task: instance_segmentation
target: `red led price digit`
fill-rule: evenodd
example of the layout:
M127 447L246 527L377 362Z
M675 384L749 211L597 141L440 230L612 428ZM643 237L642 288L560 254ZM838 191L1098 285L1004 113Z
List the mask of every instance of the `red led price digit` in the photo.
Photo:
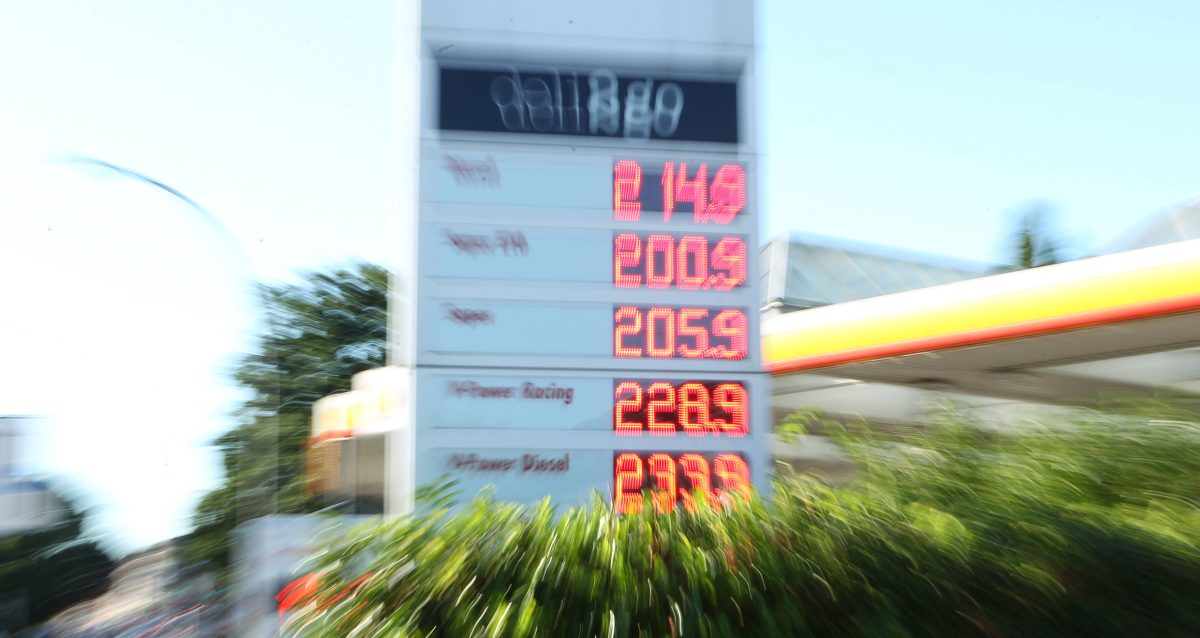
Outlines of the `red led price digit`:
M736 215L745 207L745 173L743 167L733 164L725 164L717 172L713 180L711 200L707 208L705 219L696 221L712 221L719 224L726 224L731 223Z
M641 490L644 483L642 460L636 453L622 453L614 461L614 499L617 511L623 514L641 512L643 500Z
M742 385L734 383L725 383L717 386L712 393L713 404L729 413L731 417L730 423L723 420L713 420L713 429L718 429L728 436L742 436L748 432L747 404L746 390Z
M675 171L673 162L665 162L661 185L662 183L663 203L664 221L669 221L671 215L673 214L675 205Z
M720 479L723 489L715 490L718 496L728 493L734 493L746 497L749 493L750 482L749 469L745 461L740 456L732 454L719 454L714 458L713 469L713 474Z
M637 162L630 160L622 160L617 162L614 168L614 179L613 183L614 199L614 218L621 221L636 221L640 218L641 204L638 200L641 188L642 170Z
M656 489L652 493L656 511L660 513L670 512L676 507L677 498L676 464L672 456L664 453L653 453L647 460L648 472L655 479Z
M680 202L689 202L693 203L694 221L701 224L707 220L708 197L707 164L700 163L693 179L689 180L687 176L687 163L680 163L678 173L673 179L675 186L673 196L670 203L671 211L667 211L667 198L664 193L664 216L667 220L675 205ZM664 169L664 185L666 180L666 173L675 169L671 163L667 163Z
M717 353L720 358L729 359L742 359L747 355L748 347L748 324L746 316L740 310L726 309L717 314L712 325L712 333L714 337L724 337L730 339L730 345L727 349L723 346L717 346Z
M641 422L631 422L626 420L626 415L641 412L643 401L643 393L642 386L638 383L630 381L619 383L615 391L616 404L614 408L614 429L618 435L635 435L641 433L643 426Z
M680 427L691 436L705 436L710 425L710 397L707 389L702 383L684 383L679 390L678 411L678 418Z
M674 238L668 235L652 235L647 239L646 252L646 272L647 286L651 288L660 289L668 288L675 280L675 259ZM662 266L662 273L658 273L660 262Z
M647 405L647 428L651 435L669 435L674 434L676 426L675 422L659 421L659 415L664 412L673 414L675 412L676 392L672 384L665 382L657 382L650 385L648 392L650 400Z
M646 314L646 352L649 357L656 358L670 358L674 356L676 347L675 328L675 313L671 308L659 307L653 307ZM659 334L663 345L659 345ZM660 325L662 329L660 334L659 329Z
M675 269L678 274L677 283L678 288L685 290L695 290L705 284L708 277L708 241L706 237L700 236L683 236L679 244ZM689 263L695 264L693 268L689 270ZM694 270L694 274L689 271Z
M746 262L746 247L745 242L738 238L726 237L719 241L713 251L711 267L715 270L723 270L728 274L717 274L711 277L713 286L718 290L729 290L745 281L747 269Z
M639 288L642 282L642 277L640 273L625 273L626 268L636 268L640 265L642 258L642 249L641 238L631 233L623 233L614 238L614 283L616 287L627 288Z
M683 474L688 480L690 484L689 489L680 488L680 496L687 511L696 511L696 505L693 494L698 493L708 499L710 503L715 503L716 499L711 487L709 462L702 455L691 453L680 455L679 463Z
M620 308L616 311L614 320L617 324L614 329L615 350L615 357L642 357L642 347L624 345L626 336L640 336L642 329L642 313L638 308L625 306Z
M684 308L678 312L678 335L682 337L689 337L693 339L692 348L683 343L678 346L678 354L685 358L704 358L709 348L709 331L707 325L692 325L693 321L705 320L708 316L708 310L699 308Z

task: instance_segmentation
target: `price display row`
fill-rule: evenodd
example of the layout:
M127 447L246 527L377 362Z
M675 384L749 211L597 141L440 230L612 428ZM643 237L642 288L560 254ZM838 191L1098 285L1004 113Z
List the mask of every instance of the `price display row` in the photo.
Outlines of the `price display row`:
M736 234L674 232L618 232L605 229L585 229L535 226L462 224L427 224L424 230L429 245L427 267L422 270L428 277L466 281L582 283L609 284L618 289L677 290L721 292L747 290L749 249L746 235Z
M575 367L629 368L633 361L650 369L757 371L752 358L758 336L758 323L749 321L753 311L747 306L672 305L643 305L564 301L431 298L418 310L423 315L418 336L419 354L428 361L448 365L458 365L447 357L473 357L478 365L488 365L479 359L496 358L495 365L510 365L522 358L546 359Z
M710 373L706 374L646 376L641 372L621 371L582 374L535 370L524 374L481 374L476 370L463 368L419 372L417 383L419 421L431 429L508 430L540 430L564 433L571 439L584 434L612 433L628 440L643 438L700 440L738 438L750 434L751 413L760 400L755 394L755 377L749 375Z
M583 211L604 211L608 218L620 222L683 224L726 226L739 224L748 210L746 163L738 161L715 161L692 157L676 157L659 160L637 160L570 153L495 153L454 149L425 160L423 200L429 204L452 208L457 205L483 205L492 210L505 207L520 207L536 218L548 214L569 224L583 217L590 221L596 219ZM441 209L431 209L437 215Z
M656 511L663 512L680 507L695 510L699 498L714 507L727 507L734 502L730 497L747 495L751 485L751 469L745 454L739 451L676 451L558 448L498 448L490 447L433 448L428 450L419 481L430 482L440 477L451 477L464 494L472 494L489 487L513 501L535 503L550 494L558 503L580 504L588 501L598 488L595 476L606 476L615 508L621 513L641 512L648 501Z

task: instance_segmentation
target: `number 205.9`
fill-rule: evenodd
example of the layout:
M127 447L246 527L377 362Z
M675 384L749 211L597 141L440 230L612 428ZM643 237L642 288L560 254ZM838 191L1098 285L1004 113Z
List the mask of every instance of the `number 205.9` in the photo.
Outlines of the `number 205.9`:
M614 356L621 358L671 358L740 360L746 358L749 344L748 321L745 313L739 309L714 309L691 307L678 308L662 307L621 306L614 308Z

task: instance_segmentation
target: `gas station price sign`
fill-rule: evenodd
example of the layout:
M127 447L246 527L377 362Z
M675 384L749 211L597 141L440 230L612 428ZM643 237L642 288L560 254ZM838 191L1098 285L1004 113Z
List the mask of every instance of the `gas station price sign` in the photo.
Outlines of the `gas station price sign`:
M598 63L561 66L518 62L507 64L454 58L454 48L429 71L438 102L427 123L438 135L425 141L423 207L417 244L424 255L417 326L418 364L430 367L418 377L417 396L441 403L416 424L430 433L417 448L418 473L430 480L446 469L473 485L493 484L499 497L527 498L545 493L567 499L607 485L618 513L636 512L649 501L657 512L696 507L698 498L720 508L747 491L764 469L762 423L766 405L758 348L758 277L753 265L758 252L751 127L743 123L749 63L702 65L690 76L673 64L622 69ZM571 400L535 401L519 390L529 384L560 389ZM562 459L555 471L524 470L526 457Z

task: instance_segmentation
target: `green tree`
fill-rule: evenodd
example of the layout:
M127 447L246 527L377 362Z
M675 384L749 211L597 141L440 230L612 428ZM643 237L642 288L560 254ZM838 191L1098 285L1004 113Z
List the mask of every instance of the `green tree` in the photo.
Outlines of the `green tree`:
M191 562L207 562L221 570L229 565L231 532L242 521L271 514L292 514L312 511L320 505L306 496L304 468L312 405L319 398L348 388L352 374L384 364L387 324L387 271L377 266L361 263L329 273L308 273L300 284L260 285L260 293L266 307L266 320L255 353L242 356L232 376L249 394L234 414L238 425L215 441L224 459L225 478L222 484L202 498L193 517L194 531L184 543L184 557Z
M1056 237L1056 233L1051 229L1052 208L1042 203L1035 203L1025 207L1021 212L1013 238L1012 246L1014 251L1013 260L1016 266L1023 269L1033 268L1058 263L1062 260L1060 253L1062 248L1061 243Z
M24 600L27 613L24 619L27 624L36 624L73 605L103 593L109 585L114 562L97 543L81 536L85 516L72 501L59 494L58 499L63 505L64 517L56 524L39 531L0 538L0 601L13 596ZM0 618L0 631L13 628Z

